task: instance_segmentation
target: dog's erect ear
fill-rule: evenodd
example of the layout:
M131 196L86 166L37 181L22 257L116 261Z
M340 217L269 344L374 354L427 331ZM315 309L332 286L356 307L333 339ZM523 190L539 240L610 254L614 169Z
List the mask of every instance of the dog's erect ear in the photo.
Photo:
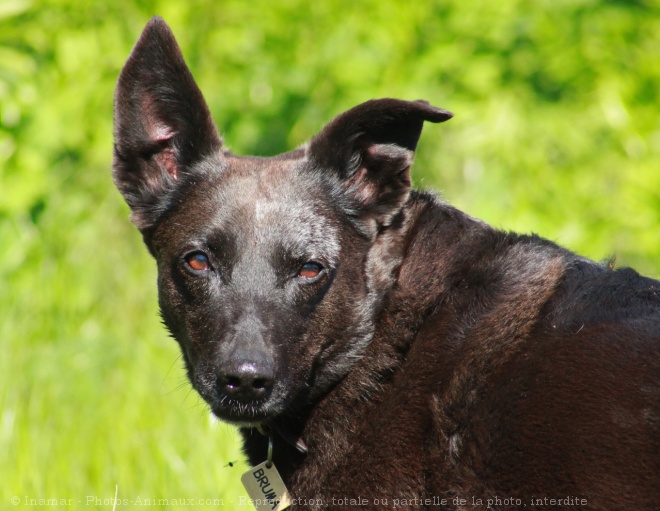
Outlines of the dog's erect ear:
M380 225L387 225L406 200L410 189L410 167L424 121L442 122L452 118L451 112L432 106L424 101L407 101L392 99L380 99L365 102L340 115L330 122L310 143L308 154L316 166L331 169L338 174L349 197L356 206L358 214L375 220Z
M153 17L142 33L120 75L115 95L113 176L116 184L132 210L132 221L142 230L150 228L163 205L168 192L173 189L177 181L196 162L204 156L217 151L221 146L221 141L203 97L183 59L180 49L170 29L161 18Z

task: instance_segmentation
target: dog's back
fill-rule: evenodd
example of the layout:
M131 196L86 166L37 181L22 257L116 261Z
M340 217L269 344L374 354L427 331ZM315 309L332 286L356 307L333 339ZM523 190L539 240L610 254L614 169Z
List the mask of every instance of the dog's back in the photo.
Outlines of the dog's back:
M539 237L502 233L423 193L411 192L410 167L423 122L446 122L452 114L422 101L371 100L339 115L304 147L273 158L237 157L224 147L207 107L166 24L155 18L146 28L122 72L116 92L114 177L159 268L159 302L165 324L179 343L190 381L217 417L240 426L247 456L254 465L266 460L270 436L273 461L299 507L310 509L531 509L654 510L660 506L660 284L628 269L617 270L583 259Z

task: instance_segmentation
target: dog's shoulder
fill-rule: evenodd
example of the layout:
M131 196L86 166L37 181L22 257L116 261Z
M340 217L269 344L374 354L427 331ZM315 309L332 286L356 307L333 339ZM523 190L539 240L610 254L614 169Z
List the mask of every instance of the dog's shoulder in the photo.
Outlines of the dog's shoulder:
M498 230L427 194L414 193L410 207L418 210L418 220L410 235L405 258L399 271L394 301L415 304L425 301L425 318L451 324L453 328L480 327L491 322L505 326L512 334L521 327L521 321L529 323L527 327L547 328L555 332L571 332L592 324L626 324L639 327L660 324L660 281L642 276L631 268L614 269L613 261L595 262L580 256L542 237ZM434 314L450 319L432 318ZM429 335L437 327L431 325Z

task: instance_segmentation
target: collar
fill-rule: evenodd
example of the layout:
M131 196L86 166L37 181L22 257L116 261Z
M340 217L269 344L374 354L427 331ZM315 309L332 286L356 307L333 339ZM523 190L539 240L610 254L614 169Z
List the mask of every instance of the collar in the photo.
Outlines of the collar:
M269 437L275 433L280 437L288 444L302 454L307 454L308 449L301 437L297 437L283 430L275 425L260 425L255 428L263 435Z

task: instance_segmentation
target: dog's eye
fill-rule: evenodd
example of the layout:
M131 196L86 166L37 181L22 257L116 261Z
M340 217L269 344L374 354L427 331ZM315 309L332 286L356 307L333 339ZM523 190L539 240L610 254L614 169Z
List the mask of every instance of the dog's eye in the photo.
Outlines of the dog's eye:
M323 271L324 267L320 264L316 262L311 261L306 263L300 268L298 272L298 276L307 279L313 279L317 277Z
M202 252L197 251L187 254L184 259L186 263L190 269L197 271L206 271L211 269L209 260L206 254Z

